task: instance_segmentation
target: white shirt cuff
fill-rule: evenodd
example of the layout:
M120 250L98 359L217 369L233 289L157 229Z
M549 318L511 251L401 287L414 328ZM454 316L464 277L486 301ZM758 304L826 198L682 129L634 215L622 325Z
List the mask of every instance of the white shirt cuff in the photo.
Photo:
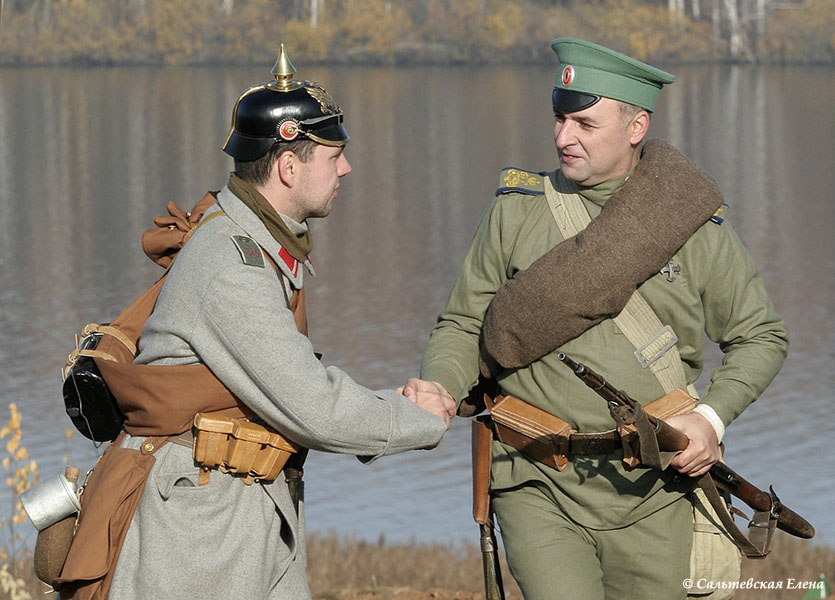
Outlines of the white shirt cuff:
M704 404L699 404L694 408L693 412L697 413L704 417L711 425L714 429L717 436L717 441L721 443L725 432L725 428L724 424L715 411L711 406Z

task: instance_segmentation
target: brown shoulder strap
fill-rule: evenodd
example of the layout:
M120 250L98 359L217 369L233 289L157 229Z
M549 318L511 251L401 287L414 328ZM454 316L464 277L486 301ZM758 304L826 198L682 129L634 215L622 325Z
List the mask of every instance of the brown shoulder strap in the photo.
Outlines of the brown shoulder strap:
M254 414L235 397L205 365L154 366L132 364L141 331L154 308L171 265L181 249L198 227L225 213L219 210L202 219L205 212L216 200L214 193L209 193L189 212L184 212L171 202L167 207L171 217L155 217L157 229L147 230L143 236L143 249L155 262L166 267L165 273L117 317L106 330L100 330L102 336L96 349L99 353L94 360L125 417L125 429L132 435L162 436L182 433L190 428L193 415L197 412L218 412L226 416L250 417ZM172 397L179 399L176 403L169 402ZM121 335L112 335L117 330Z
M179 252L196 229L214 218L226 214L222 211L217 211L202 219L206 209L216 202L216 194L210 191L189 212L185 212L172 202L168 203L169 218L160 216L153 218L157 227L147 230L142 237L143 250L155 262L166 268L165 272L159 279L120 314L110 325L110 330L118 330L123 336L115 336L109 331L102 331L103 335L96 349L109 355L118 362L131 362L135 356L135 349L143 327L152 312L170 267Z
M724 501L721 497L714 481L708 473L699 478L697 484L702 490L728 534L743 554L749 558L762 558L768 555L771 549L772 538L777 524L777 516L770 511L756 511L749 525L749 535L747 536L737 527Z

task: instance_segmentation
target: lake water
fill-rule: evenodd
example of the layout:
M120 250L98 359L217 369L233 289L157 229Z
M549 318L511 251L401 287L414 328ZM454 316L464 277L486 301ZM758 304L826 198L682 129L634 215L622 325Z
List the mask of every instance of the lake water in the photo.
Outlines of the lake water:
M171 199L186 208L225 183L232 161L220 151L237 95L249 85L269 78L269 66L256 68L0 69L0 411L0 420L7 421L10 401L22 409L23 442L45 476L62 469L64 461L88 468L100 452L78 434L65 438L70 424L62 409L59 371L84 323L109 321L161 273L141 252L138 238ZM327 364L337 364L369 387L395 386L416 374L422 349L504 165L550 170L555 164L550 97L554 69L542 67L297 68L299 77L321 81L344 109L352 140L346 151L355 171L344 181L330 217L313 223L316 278L308 280L311 338ZM826 67L676 67L677 82L663 91L650 136L667 139L715 177L730 207L729 217L761 268L772 299L786 321L792 344L784 369L762 398L730 427L726 436L727 462L761 488L772 482L783 501L816 525L819 540L835 545L835 516L833 512L835 361L835 145L835 71ZM365 467L350 457L312 453L306 468L307 510L310 531L332 531L369 539L440 541L477 540L471 513L469 422L459 418L437 450L391 457ZM715 349L706 356L710 365L718 364L722 355Z

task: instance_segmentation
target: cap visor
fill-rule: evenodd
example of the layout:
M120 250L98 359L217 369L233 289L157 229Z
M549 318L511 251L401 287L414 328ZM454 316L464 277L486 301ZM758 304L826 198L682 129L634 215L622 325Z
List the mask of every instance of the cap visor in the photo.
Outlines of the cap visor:
M590 107L595 104L600 100L600 96L569 90L558 88L553 88L552 99L553 108L555 112L568 113L579 111Z
M347 144L350 138L345 128L340 122L314 131L305 131L305 134L311 139L321 144L333 146L341 146Z

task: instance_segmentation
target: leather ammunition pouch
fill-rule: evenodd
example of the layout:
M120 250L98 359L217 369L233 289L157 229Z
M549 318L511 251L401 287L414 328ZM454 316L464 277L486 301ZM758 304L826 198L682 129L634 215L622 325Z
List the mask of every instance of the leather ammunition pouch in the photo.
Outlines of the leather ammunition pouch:
M224 472L242 476L244 483L248 485L261 480L268 481L275 479L284 467L291 455L299 451L298 447L279 434L259 424L247 420L213 416L203 413L199 413L194 416L193 429L194 434L193 453L194 460L206 469L217 468Z
M495 402L488 406L496 438L532 458L559 470L563 470L567 463L567 457L572 429L569 423L545 411L512 396L498 396Z

